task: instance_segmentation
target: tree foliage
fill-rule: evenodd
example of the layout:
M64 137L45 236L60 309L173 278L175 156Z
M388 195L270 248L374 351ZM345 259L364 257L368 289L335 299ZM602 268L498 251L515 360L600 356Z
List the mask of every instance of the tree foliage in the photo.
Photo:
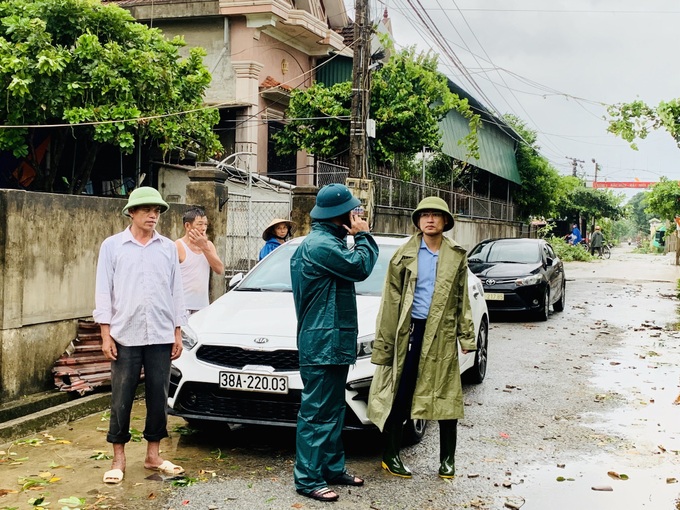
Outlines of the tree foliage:
M462 141L468 148L469 156L476 156L478 151L476 133L480 120L471 110L466 99L462 99L449 90L445 76L437 72L437 59L435 55L416 52L415 48L406 48L392 56L381 69L373 73L370 101L370 117L376 121L376 139L373 148L373 156L378 163L389 161L397 154L412 156L426 146L434 150L441 148L441 136L438 123L453 108L470 121L470 132ZM302 149L319 156L331 157L345 153L349 150L350 109L352 96L351 83L347 82L327 87L318 83L305 90L296 90L292 92L287 115L290 120L285 129L276 135L277 151L281 154L292 154Z
M642 101L638 100L627 103L622 103L611 106L607 110L610 117L608 131L622 138L630 143L632 148L637 149L637 145L633 142L637 139L645 139L652 130L664 129L671 135L680 148L680 99L673 99L667 102L661 101L657 107L651 107Z
M202 61L204 50L192 49L188 57L181 59L178 50L185 44L181 38L168 40L157 30L138 23L127 11L112 5L103 5L97 0L10 0L0 2L0 81L5 91L5 107L0 112L0 123L9 126L56 125L50 132L50 168L38 166L35 154L35 129L28 127L0 130L0 149L11 151L17 157L31 156L42 189L51 191L66 137L75 137L85 150L80 165L77 182L70 183L70 192L80 193L88 180L100 144L112 144L128 155L139 141L155 140L165 152L176 148L190 150L202 155L211 155L221 149L212 127L219 119L218 111L202 109L203 95L212 78Z
M651 191L649 191L646 198L647 205L645 212L652 214L661 220L673 220L676 215L680 215L680 183L675 180L670 180L666 177L661 177L659 182L652 186Z
M629 212L629 217L632 223L632 233L635 234L638 232L649 232L649 220L654 216L647 212L648 203L647 203L649 192L643 191L636 194L628 201L627 208Z
M561 176L556 209L557 215L570 221L576 221L580 218L585 220L587 224L591 224L600 219L605 218L616 220L622 217L626 210L621 206L624 196L616 195L609 190L602 190L585 187L578 177L568 176Z
M513 115L505 115L504 119L522 138L524 142L520 142L516 155L518 169L522 183L520 187L513 193L513 199L519 207L519 217L526 219L532 216L542 216L547 217L552 216L558 200L560 181L559 173L539 151L536 132L528 129L524 121Z

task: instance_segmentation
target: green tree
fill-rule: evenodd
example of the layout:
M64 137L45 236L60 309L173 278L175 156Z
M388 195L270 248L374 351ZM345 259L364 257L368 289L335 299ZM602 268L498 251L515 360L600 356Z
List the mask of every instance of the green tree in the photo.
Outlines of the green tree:
M628 202L627 207L629 212L629 216L632 223L633 229L631 236L636 236L638 232L649 232L649 220L654 216L646 211L648 205L647 201L649 192L642 191L633 196Z
M513 193L513 199L519 207L519 218L526 219L532 216L551 216L557 203L560 184L560 176L557 170L550 164L548 160L539 153L540 148L537 144L536 132L528 129L524 121L513 115L505 115L504 119L522 138L525 142L520 142L516 155L517 164L522 183L520 187Z
M623 200L623 195L615 195L609 190L601 190L585 187L578 178L571 176L562 176L556 207L557 216L573 221L580 218L585 220L587 225L591 225L600 219L605 218L616 220L622 217L625 211L621 204Z
M185 44L180 37L169 41L157 30L138 23L127 11L112 5L103 5L97 0L11 0L0 2L0 78L5 94L6 107L0 111L0 122L7 126L26 126L0 130L0 150L9 150L17 157L27 157L37 172L37 189L53 191L67 137L74 137L78 146L78 168L75 179L69 185L69 192L80 194L90 177L97 153L103 144L112 144L127 154L132 153L136 142L154 141L164 150L190 150L202 155L211 155L222 149L211 128L220 120L217 110L203 108L203 95L212 78L202 61L204 50L192 49L188 57L181 59L178 50ZM36 129L28 126L55 125L50 130L50 166L38 165L36 154Z
M642 101L638 100L628 103L622 103L610 106L607 111L610 116L608 131L622 138L630 143L632 148L637 150L637 145L633 142L637 139L645 139L652 130L665 129L674 139L680 147L680 98L665 102L661 101L656 108L649 106Z
M676 215L680 215L680 183L675 180L670 180L666 177L661 177L659 182L654 185L648 193L646 201L647 205L645 211L657 217L661 220L673 220Z
M384 66L373 74L370 101L370 115L376 122L376 137L372 154L379 164L391 162L397 153L410 157L421 151L423 146L436 150L441 148L441 136L438 123L449 111L455 110L469 120L470 133L460 141L467 146L470 156L476 156L478 152L476 133L480 121L479 116L473 113L466 99L461 99L449 90L445 76L437 72L437 57L431 54L417 53L414 48L406 48L392 56ZM347 82L327 87L318 83L305 90L294 90L286 113L290 120L284 129L276 135L277 152L281 154L292 154L302 149L319 156L330 157L344 153L349 149L349 121L351 101L351 83Z

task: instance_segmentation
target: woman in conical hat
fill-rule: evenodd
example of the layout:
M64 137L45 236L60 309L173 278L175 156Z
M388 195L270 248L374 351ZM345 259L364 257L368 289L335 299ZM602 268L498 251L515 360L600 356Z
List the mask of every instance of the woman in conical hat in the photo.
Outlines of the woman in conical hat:
M263 232L262 237L266 242L259 254L258 260L262 260L266 256L277 248L287 240L294 232L296 227L295 223L289 220L278 218L274 218Z

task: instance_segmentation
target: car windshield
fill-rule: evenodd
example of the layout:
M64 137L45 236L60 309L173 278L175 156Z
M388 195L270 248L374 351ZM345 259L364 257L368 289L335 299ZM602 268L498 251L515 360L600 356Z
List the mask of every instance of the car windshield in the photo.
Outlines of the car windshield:
M270 254L254 269L246 276L241 284L234 290L243 291L280 292L291 292L290 258L300 244L286 244L276 249ZM399 246L391 244L379 244L379 256L371 275L365 281L356 283L355 287L357 295L371 295L378 296L382 294L386 270L390 259Z
M476 262L491 263L536 263L541 261L538 243L530 242L492 242L480 243L469 255L469 261L472 263Z

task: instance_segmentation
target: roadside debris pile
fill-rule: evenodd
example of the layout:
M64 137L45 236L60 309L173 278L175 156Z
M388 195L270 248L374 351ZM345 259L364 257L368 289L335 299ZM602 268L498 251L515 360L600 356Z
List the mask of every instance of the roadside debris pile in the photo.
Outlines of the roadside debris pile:
M110 384L110 361L106 359L101 350L102 341L98 324L88 321L79 321L78 326L77 337L69 346L66 351L56 362L52 370L55 380L56 387L61 391L77 391L81 396L99 386Z

